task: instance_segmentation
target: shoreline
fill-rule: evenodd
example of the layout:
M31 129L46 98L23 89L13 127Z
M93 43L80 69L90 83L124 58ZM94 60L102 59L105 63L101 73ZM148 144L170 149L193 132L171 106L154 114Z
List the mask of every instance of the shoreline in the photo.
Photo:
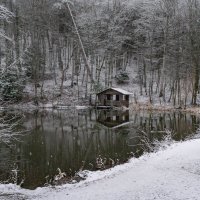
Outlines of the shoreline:
M79 110L92 109L90 108L95 109L95 106L88 105L64 104L54 104L49 102L44 104L40 103L39 105L35 105L31 102L25 102L27 103L21 102L20 103L12 104L8 104L5 106L0 106L0 111L15 110L27 111L28 112L42 110L69 110L74 109ZM189 105L183 108L179 107L176 108L176 107L169 105L161 105L145 103L139 103L135 104L130 104L129 108L127 109L126 107L125 110L122 106L122 110L137 111L147 111L154 112L152 111L165 112L180 112L189 113L193 114L198 115L200 114L200 106L195 106Z
M143 110L146 111L153 111L170 112L181 112L194 114L199 115L200 113L200 107L198 106L192 106L190 105L184 108L180 108L180 107L177 108L170 105L158 105L148 104L142 103L144 104L139 103L137 104L133 104L130 106L130 110L133 111Z

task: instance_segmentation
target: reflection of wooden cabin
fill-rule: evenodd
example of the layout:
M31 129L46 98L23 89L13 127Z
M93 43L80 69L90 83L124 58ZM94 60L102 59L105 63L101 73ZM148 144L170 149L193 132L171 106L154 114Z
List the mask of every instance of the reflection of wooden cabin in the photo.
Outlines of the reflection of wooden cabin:
M114 110L110 111L106 110L100 110L98 113L97 121L101 124L109 128L119 127L124 125L128 122L129 122L129 112L128 110L124 111L120 111Z
M119 88L109 88L97 94L98 100L98 106L111 106L120 107L122 106L129 107L129 98L132 93L129 92Z

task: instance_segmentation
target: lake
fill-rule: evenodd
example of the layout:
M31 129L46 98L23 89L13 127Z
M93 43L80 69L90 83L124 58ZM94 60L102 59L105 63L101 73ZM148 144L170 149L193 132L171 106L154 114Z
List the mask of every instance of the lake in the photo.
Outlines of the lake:
M15 183L19 184L24 188L30 189L51 184L55 185L68 182L70 183L82 180L82 178L75 175L79 170L103 170L126 162L132 157L139 157L145 152L150 152L154 150L159 142L171 138L177 141L184 140L192 136L196 131L199 126L199 117L187 113L175 112L158 112L136 111L135 112L123 111L89 110L51 110L47 111L36 111L33 113L14 113L16 112L3 113L11 123L19 120L19 124L14 129L20 133L6 140L0 139L0 183ZM65 178L60 181L56 181L55 176L59 172L58 167L61 171L66 173Z

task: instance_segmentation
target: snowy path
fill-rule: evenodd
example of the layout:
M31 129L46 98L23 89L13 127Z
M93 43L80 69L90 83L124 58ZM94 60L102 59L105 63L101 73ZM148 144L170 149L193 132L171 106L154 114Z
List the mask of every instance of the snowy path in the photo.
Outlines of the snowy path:
M57 188L47 188L43 189L39 188L35 191L21 190L13 186L7 187L0 185L0 198L4 199L16 199L17 196L21 199L32 199L67 200L151 200L155 199L160 200L200 200L200 139L174 144L166 150L143 156L139 159L133 159L128 163L103 172L92 172L87 180L75 185L67 185ZM1 195L4 193L14 195L16 198L6 198ZM15 193L21 194L16 196Z

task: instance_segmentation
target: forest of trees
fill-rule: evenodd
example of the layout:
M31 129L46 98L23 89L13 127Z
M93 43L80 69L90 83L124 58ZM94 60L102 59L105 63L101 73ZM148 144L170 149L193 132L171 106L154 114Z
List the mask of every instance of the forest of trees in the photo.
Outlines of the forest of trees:
M45 83L50 80L58 87L56 95L60 97L66 93L65 82L70 83L70 88L78 87L83 89L85 97L102 89L117 84L122 84L128 80L127 87L134 92L131 87L139 87L139 95L148 96L149 102L154 103L153 99L154 95L167 103L171 103L175 106L190 104L194 105L198 104L200 68L200 0L72 0L0 0L0 68L1 72L0 81L0 95L2 101L21 101L24 97L24 88L31 83L33 87L34 94L32 98L37 101L50 99L44 91ZM77 33L76 25L84 47L84 52ZM128 73L130 68L134 68L134 73ZM6 14L3 12L8 9Z

